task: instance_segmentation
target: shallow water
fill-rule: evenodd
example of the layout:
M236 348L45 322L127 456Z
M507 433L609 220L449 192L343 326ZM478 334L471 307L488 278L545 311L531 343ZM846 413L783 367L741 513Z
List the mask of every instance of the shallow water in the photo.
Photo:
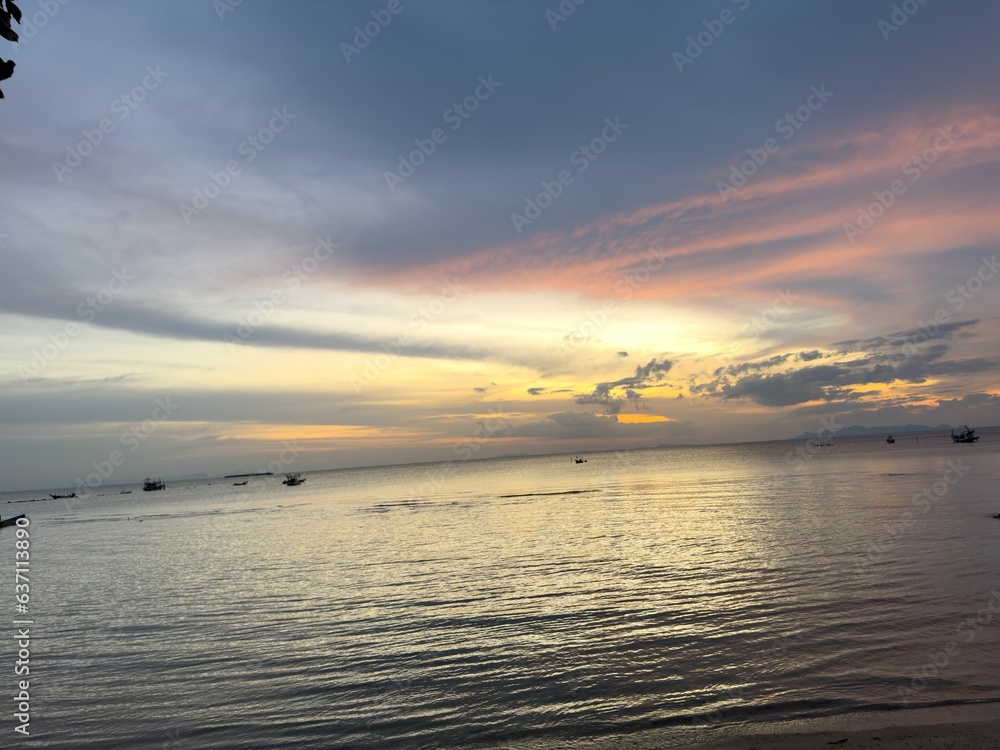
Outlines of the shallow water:
M230 480L173 484L163 493L109 494L68 505L62 501L15 502L44 493L0 495L0 514L27 512L31 520L31 739L19 745L53 748L315 748L584 746L619 734L657 729L660 742L693 742L715 727L896 708L1000 701L1000 519L1000 430L985 430L977 445L952 445L945 436L841 439L796 456L802 441L589 454L585 465L560 456L311 473L302 487L283 487L279 477L258 478L239 488ZM0 531L0 561L13 571L13 529ZM15 677L8 676L6 723L11 733ZM14 662L13 638L5 638L1 658Z

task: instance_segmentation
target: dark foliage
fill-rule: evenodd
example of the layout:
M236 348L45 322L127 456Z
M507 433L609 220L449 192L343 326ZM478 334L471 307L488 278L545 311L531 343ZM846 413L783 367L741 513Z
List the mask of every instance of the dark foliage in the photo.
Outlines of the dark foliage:
M19 7L11 0L0 0L0 36L12 42L17 42L19 38L13 27L13 23L20 24L22 15ZM14 61L7 61L0 57L0 81L6 80L12 76L15 65ZM4 98L2 90L0 90L0 99Z

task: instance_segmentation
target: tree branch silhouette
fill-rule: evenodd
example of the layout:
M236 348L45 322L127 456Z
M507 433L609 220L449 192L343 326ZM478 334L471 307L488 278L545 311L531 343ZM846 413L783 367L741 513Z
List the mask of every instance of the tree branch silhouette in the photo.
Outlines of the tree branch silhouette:
M13 43L17 42L19 37L12 27L12 21L20 24L22 16L20 8L11 0L0 0L0 36ZM0 82L11 77L15 66L14 62L0 58ZM4 98L3 90L0 90L0 99Z

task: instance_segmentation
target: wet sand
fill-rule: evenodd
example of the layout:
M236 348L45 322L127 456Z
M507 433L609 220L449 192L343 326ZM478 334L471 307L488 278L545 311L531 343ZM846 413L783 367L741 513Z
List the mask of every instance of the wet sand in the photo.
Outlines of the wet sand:
M843 732L831 731L812 733L760 734L720 740L713 742L675 747L670 750L829 750L833 749L852 750L1000 750L1000 718L989 721L911 726L899 726Z

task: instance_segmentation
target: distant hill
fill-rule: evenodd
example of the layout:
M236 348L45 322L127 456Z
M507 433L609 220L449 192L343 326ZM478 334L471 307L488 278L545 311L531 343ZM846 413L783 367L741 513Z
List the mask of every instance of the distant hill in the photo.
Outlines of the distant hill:
M843 428L835 433L832 437L845 437L869 435L894 434L934 431L951 431L951 425L944 424L933 427L922 425L907 424L903 425L867 427L856 425ZM818 438L818 434L813 432L806 432L791 439L801 439Z

